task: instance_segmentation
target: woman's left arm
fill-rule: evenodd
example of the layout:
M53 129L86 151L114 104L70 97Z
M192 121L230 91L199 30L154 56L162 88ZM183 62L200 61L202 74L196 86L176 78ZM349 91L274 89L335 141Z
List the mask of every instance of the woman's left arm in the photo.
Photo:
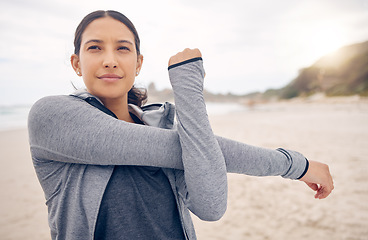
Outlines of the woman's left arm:
M216 138L213 133L209 122L203 96L203 83L205 74L201 57L201 52L197 49L192 50L187 49L169 59L169 74L174 93L178 125L177 125L181 148L182 148L182 158L184 169L184 174L187 191L187 196L183 199L187 207L200 218L204 220L218 220L225 213L227 204L227 177L225 161L221 150Z

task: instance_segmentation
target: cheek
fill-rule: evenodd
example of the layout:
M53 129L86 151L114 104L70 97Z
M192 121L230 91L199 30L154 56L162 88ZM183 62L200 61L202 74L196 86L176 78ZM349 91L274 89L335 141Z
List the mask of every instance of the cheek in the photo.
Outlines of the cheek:
M123 84L128 88L130 88L127 90L131 90L129 89L132 88L135 82L135 73L133 74L132 72L127 79L127 81Z
M80 61L79 67L80 67L82 75L84 81L86 81L85 78L89 75L91 71L91 67L89 63L87 62L89 61Z
M127 64L125 70L126 74L128 74L132 77L134 78L136 74L136 64L131 62Z
M121 60L120 65L123 69L126 74L134 74L134 76L135 76L137 65L137 59L136 55L133 55L133 54L128 57L129 56L124 56Z
M84 61L81 61L80 64L81 71L83 79L86 85L91 84L92 84L99 65L98 64L98 63L95 58L95 61L91 61L91 59L85 60L84 58Z
M86 83L84 84L88 84L92 82L93 81L92 77L94 72L88 64L84 64L86 65L82 65L81 69L83 80Z
M93 72L98 68L98 59L91 58L93 59L84 60L86 61L81 61L81 67L82 71L83 71L88 74L88 73Z

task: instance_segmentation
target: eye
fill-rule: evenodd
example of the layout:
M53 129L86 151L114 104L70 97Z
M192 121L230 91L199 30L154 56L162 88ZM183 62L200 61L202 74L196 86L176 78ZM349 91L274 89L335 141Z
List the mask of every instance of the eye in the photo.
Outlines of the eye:
M96 45L91 45L93 46L90 46L86 49L89 50L101 50L101 48L100 47Z
M126 51L130 51L130 48L129 48L125 46L122 46L117 49L119 50Z

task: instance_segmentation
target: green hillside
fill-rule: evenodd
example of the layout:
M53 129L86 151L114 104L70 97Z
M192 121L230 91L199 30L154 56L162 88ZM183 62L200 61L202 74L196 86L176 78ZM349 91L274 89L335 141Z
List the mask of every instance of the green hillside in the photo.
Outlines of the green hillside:
M271 96L277 96L286 99L301 96L307 96L315 93L322 92L329 96L342 96L353 95L368 96L368 41L364 42L343 47L331 54L324 56L311 66L300 70L298 76L284 88L275 90L269 90L264 93L264 97Z

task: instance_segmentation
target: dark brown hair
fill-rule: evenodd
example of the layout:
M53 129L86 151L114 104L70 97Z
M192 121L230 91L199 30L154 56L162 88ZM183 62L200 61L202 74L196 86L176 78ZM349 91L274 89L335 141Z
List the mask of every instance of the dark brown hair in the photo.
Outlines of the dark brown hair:
M74 44L74 53L79 55L80 51L82 36L83 33L89 24L93 21L100 18L109 17L113 18L121 22L128 27L131 32L132 32L134 36L137 55L138 57L140 54L140 41L138 33L132 22L124 15L121 13L116 11L110 10L106 11L100 10L99 11L95 11L91 13L84 17L78 26L75 33ZM137 88L133 85L133 86L128 93L128 103L134 104L138 106L142 106L146 102L147 98L147 92L145 89Z

